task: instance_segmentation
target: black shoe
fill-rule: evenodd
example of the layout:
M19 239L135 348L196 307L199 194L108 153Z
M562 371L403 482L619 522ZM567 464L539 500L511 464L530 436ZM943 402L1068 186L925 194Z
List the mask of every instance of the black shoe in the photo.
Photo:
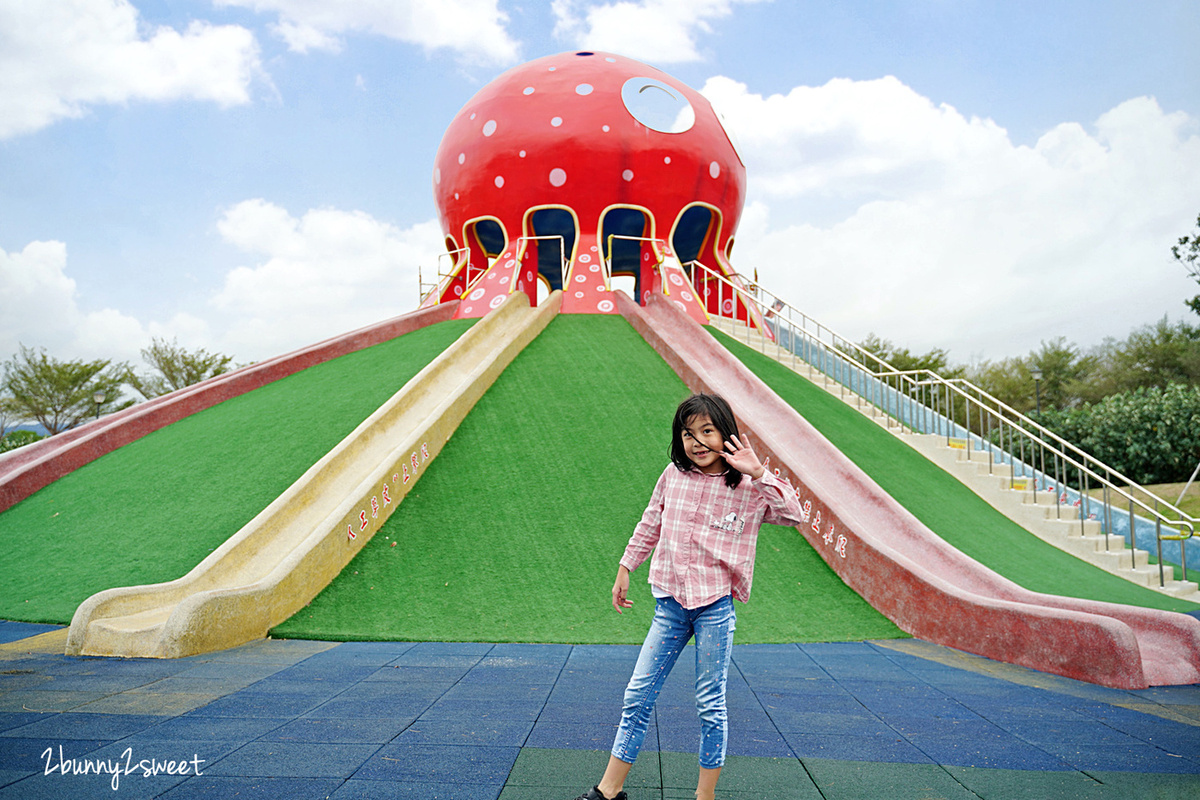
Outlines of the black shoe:
M598 786L595 786L584 794L579 796L576 800L629 800L626 792L622 791L612 798L608 798L599 791Z

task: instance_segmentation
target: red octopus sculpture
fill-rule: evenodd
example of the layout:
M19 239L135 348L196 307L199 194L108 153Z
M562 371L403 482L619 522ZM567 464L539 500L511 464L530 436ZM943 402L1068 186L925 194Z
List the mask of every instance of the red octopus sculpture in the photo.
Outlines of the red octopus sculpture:
M715 281L696 261L719 275L733 276L728 259L744 200L746 171L727 130L705 97L665 73L632 59L601 52L570 52L538 59L509 70L484 87L459 111L444 135L435 160L432 186L449 260L438 284L424 299L422 307L461 298L457 317L480 317L500 304L511 292L522 291L537 303L539 280L549 290L562 289L564 313L615 313L610 275L632 275L638 301L644 303L651 292L664 292L704 323L706 309L716 312L716 291L704 302L704 288Z

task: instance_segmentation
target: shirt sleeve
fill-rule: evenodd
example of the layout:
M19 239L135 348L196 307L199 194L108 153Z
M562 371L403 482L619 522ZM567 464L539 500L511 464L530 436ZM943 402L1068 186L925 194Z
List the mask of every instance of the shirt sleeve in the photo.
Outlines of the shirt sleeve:
M769 524L797 526L804 522L798 497L791 483L766 470L762 477L750 484L759 492L767 504L763 521Z
M648 504L632 535L619 563L632 573L644 562L658 542L660 537L667 473L673 467L668 467L659 478Z

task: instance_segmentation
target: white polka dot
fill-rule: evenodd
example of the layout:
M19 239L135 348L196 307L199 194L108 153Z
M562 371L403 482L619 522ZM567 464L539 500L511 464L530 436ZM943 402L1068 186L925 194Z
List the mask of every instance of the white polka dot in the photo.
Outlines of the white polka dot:
M560 187L565 184L567 177L566 172L560 168L553 168L549 174L549 182L556 187Z
M460 153L458 156L458 163L461 165L465 163L465 153Z
M650 257L648 252L643 254L643 259L644 261L648 261Z
M582 96L590 95L594 90L594 88L591 84L583 83L575 86L575 92Z
M589 249L593 252L598 252L598 246L596 245L592 245Z
M468 119L473 120L476 118L477 114L473 112Z
M575 297L578 298L583 298L584 296L584 292L580 291L576 291L578 292L575 292Z
M458 200L460 196L458 192L457 191L454 195L455 200Z
M551 72L556 71L557 67L555 66L550 66L547 70Z
M495 120L488 120L484 125L482 131L484 136L490 137L495 131L497 127L497 124Z
M456 285L453 291L456 297L460 297L464 288Z
M611 127L607 125L603 125L605 126L602 126L602 131L605 132L609 132Z
M591 259L590 255L586 254L581 254L579 257L579 261L582 263L588 263Z
M489 305L493 309L497 308L500 304L504 302L505 296L503 295L498 295L492 299Z
M686 306L681 302L677 300L673 301L681 310L686 312L687 310Z
M497 188L502 188L504 184L504 178L501 176L496 176L494 181Z
M686 291L682 291L681 296L685 301L690 301L694 299L692 294Z
M648 302L650 295L650 294L649 290L645 290L643 296L643 303Z
M525 158L527 154L525 150L520 150L519 153L519 157L524 158Z
M516 263L515 259L510 259L504 263L505 268L510 268L515 267Z
M576 282L585 282L587 279L586 275L581 274L575 277Z
M486 291L482 288L478 288L472 291L468 297L468 299L472 301L477 300L483 297Z
M552 126L557 127L561 126L563 121L561 117L556 116L551 119L550 123Z
M605 61L611 63L616 63L616 59L612 57L607 57L606 56Z
M523 93L525 95L530 95L535 92L535 88L531 86L524 88Z
M614 310L614 305L612 301L607 299L602 299L597 305L597 310L598 310L604 313L608 313Z
M668 156L664 158L664 163L666 164L670 164L672 159Z
M591 272L595 273L600 271L600 265L596 264L592 264L589 268Z
M464 308L464 313L470 313L474 307L469 305Z
M732 300L725 300L722 305L723 313L730 314L733 310L733 304Z
M675 273L671 273L669 278L671 282L677 286L683 285L683 281L682 277Z
M628 182L632 180L634 176L634 174L632 170L627 169L623 171L622 176L623 179Z
M712 161L709 166L709 172L711 177L715 179L719 177L720 173L720 166L716 161Z
M440 184L441 179L440 168L435 167L434 174L434 179L436 184Z
M534 272L530 271L526 273L526 280L531 281L532 281L533 277L533 273Z

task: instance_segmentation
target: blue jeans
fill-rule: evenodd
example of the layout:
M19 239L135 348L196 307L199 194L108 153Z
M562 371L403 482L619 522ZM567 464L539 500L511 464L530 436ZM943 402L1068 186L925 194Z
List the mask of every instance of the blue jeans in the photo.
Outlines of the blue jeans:
M727 732L726 684L736 617L731 597L727 596L704 607L688 610L671 597L658 599L654 617L626 690L621 721L612 750L612 756L627 763L634 763L641 748L661 688L684 647L694 634L696 641L696 704L701 723L700 766L709 769L722 767L725 759Z

